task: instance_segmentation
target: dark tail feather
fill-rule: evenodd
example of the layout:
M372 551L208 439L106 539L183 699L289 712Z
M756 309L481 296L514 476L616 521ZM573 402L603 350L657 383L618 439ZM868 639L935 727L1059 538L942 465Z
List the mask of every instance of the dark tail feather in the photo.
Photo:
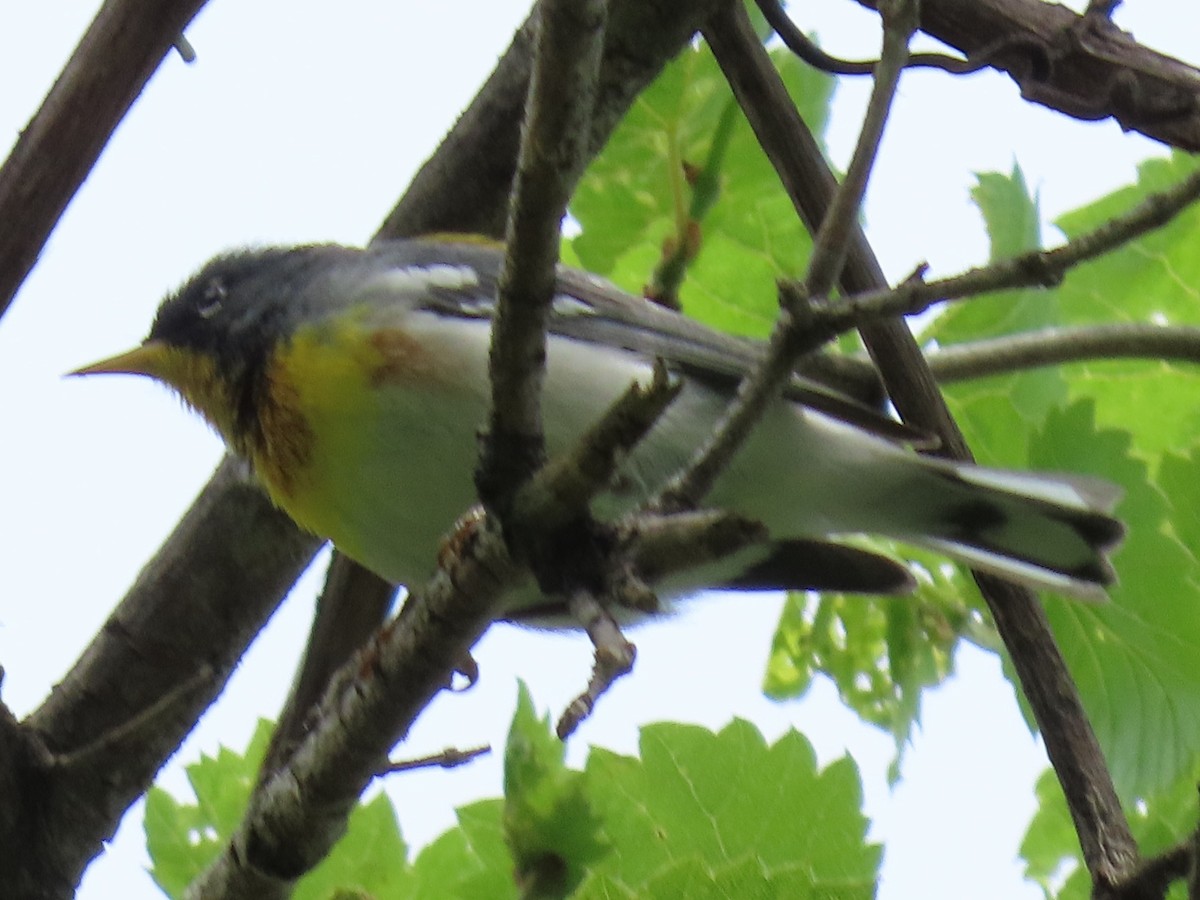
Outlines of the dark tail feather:
M951 502L937 512L929 533L915 541L982 570L1027 585L1087 599L1105 600L1105 587L1115 582L1115 575L1106 554L1120 543L1125 527L1109 513L1121 495L1119 489L1107 482L1076 476L1011 472L973 467L946 467L935 474L952 483Z
M902 594L911 592L915 587L915 580L905 566L885 556L851 546L810 539L788 539L772 543L767 557L744 569L735 576L713 587L720 590L764 591L769 590L817 590L867 594Z

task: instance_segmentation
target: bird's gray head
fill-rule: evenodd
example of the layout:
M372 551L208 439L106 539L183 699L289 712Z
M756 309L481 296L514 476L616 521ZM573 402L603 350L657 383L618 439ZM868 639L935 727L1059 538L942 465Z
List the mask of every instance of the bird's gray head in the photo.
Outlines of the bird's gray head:
M226 254L213 259L161 304L147 339L203 354L217 360L221 370L234 377L262 365L275 345L312 310L307 309L321 293L319 286L333 271L360 258L362 251L334 245L318 245L292 248L249 249Z

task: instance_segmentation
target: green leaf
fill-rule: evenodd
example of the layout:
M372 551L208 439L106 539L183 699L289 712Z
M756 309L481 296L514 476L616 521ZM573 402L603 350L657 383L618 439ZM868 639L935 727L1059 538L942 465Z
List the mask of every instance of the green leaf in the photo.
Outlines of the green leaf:
M1122 483L1128 494L1118 510L1131 535L1114 560L1122 579L1109 606L1051 603L1051 621L1124 797L1158 790L1192 767L1200 742L1200 716L1193 701L1200 684L1200 668L1186 648L1200 638L1195 510L1197 436L1200 432L1200 374L1192 367L1136 361L1097 360L1046 370L970 381L948 388L950 403L980 461L999 465L1091 473ZM1200 240L1200 213L1191 209L1165 228L1071 273L1056 291L1010 292L956 305L930 325L929 335L944 343L1048 326L1104 322L1200 322L1200 269L1193 249ZM1034 246L1036 203L1025 196L1019 170L1010 178L981 176L975 197L988 224L995 257ZM1059 226L1074 238L1187 175L1196 163L1179 156L1142 165L1138 183L1060 219Z
M1196 447L1188 457L1178 453L1165 454L1159 467L1158 482L1172 509L1170 520L1172 530L1194 559L1200 557L1200 447Z
M982 297L951 304L931 323L926 336L947 343L988 334L1010 333L1055 323L1060 316L1053 295L1042 290L1020 289L993 293ZM970 195L983 216L990 241L989 261L995 261L1041 247L1040 216L1036 198L1029 195L1022 172L1015 164L1011 174L981 173L976 175L976 185Z
M892 734L900 754L919 715L922 690L943 681L953 671L953 652L964 628L977 632L985 628L977 612L966 607L961 599L969 581L961 570L927 551L906 547L897 554L912 561L919 588L914 595L900 598L873 598L841 594L789 595L774 636L764 684L765 693L776 699L803 697L817 672L828 676L835 685L843 702L863 718ZM873 549L895 549L892 545L875 541Z
M742 867L747 861L770 878L795 870L807 872L816 895L833 898L867 898L873 896L880 851L865 841L867 822L860 812L861 792L856 766L845 758L819 772L810 744L793 731L769 747L752 725L737 720L715 735L699 727L665 724L642 729L640 761L599 750L593 751L586 768L595 807L600 811L613 851L600 862L597 875L610 875L642 897L648 895L642 890L679 861L695 860L712 873L724 872L726 866Z
M1200 210L1193 206L1164 227L1152 232L1102 258L1072 271L1057 293L1066 324L1132 322L1180 325L1200 323L1200 256L1194 251L1200 242ZM1069 367L1072 396L1091 396L1097 399L1097 421L1102 425L1127 429L1133 436L1134 447L1149 459L1166 452L1194 447L1200 430L1200 372L1195 367L1122 361L1092 361ZM1164 189L1189 174L1198 163L1182 153L1169 158L1146 161L1139 168L1139 182L1059 219L1057 224L1071 238L1090 230L1111 216L1125 212L1152 193Z
M273 727L269 721L260 720L244 755L220 747L215 757L202 754L200 760L185 769L196 800L194 804L179 802L162 789L152 788L147 797L144 825L148 851L152 863L150 874L157 884L171 897L180 897L186 887L218 854L230 838L241 818L251 791Z
M180 898L189 883L203 870L204 862L215 856L219 848L215 833L205 834L202 818L197 808L180 804L164 790L154 787L147 794L143 825L146 836L147 848L152 863L150 873L154 881L169 897Z
M1149 232L1130 243L1071 272L1059 293L1062 306L1070 321L1156 321L1174 324L1200 321L1196 285L1200 283L1200 260L1194 252L1196 236L1200 233L1200 209L1193 205L1165 226ZM1192 173L1200 162L1187 154L1177 153L1171 157L1151 159L1138 166L1138 182L1059 218L1055 223L1070 239L1092 230L1114 216L1126 213L1151 194L1169 188Z
M506 801L483 801L459 811L459 826L430 845L414 862L412 898L567 896L566 877L547 884L540 876L561 872L581 874L573 898L771 897L864 900L873 896L880 852L865 840L867 822L861 813L861 790L855 765L847 758L818 771L811 745L794 731L770 747L750 724L736 721L717 734L690 726L660 725L643 728L640 760L594 749L583 773L566 769L545 720L536 719L523 689L506 753ZM555 867L546 866L548 853L557 859ZM583 824L570 820L582 812ZM513 864L514 852L525 863ZM513 867L523 865L516 880Z
M836 891L831 893L817 889L809 873L795 869L768 872L753 859L745 858L737 862L713 867L695 856L672 863L632 893L610 879L599 877L589 880L573 900L598 900L610 898L637 898L647 900L685 898L689 900L727 900L731 898L753 898L757 900L819 898L844 896Z
M1128 539L1113 559L1123 581L1111 591L1111 604L1049 603L1046 611L1102 746L1118 789L1127 798L1160 790L1193 767L1200 744L1200 659L1194 650L1200 643L1200 573L1196 559L1170 531L1171 504L1159 489L1148 482L1147 465L1130 454L1131 441L1127 433L1095 428L1092 403L1080 402L1047 418L1046 426L1031 442L1031 464L1039 468L1102 474L1124 486L1128 492L1118 511L1129 527Z
M564 897L580 883L586 870L605 854L607 848L599 836L599 824L586 795L583 774L567 769L563 761L564 746L554 733L547 718L538 720L526 688L522 683L505 753L505 801L504 826L506 841L515 864L515 877L523 897Z
M638 294L650 283L665 253L699 238L699 255L691 261L681 294L685 311L718 327L742 334L766 334L777 313L776 278L799 274L812 245L744 118L734 110L731 93L709 50L704 45L682 52L638 100L583 179L572 201L571 212L583 230L571 243L572 255L585 267ZM819 135L824 129L833 82L784 53L774 55L782 77L810 127ZM690 182L684 164L700 173Z
M413 863L413 886L410 900L471 900L478 897L501 899L518 897L513 880L513 864L506 845L502 822L504 805L502 800L491 799L476 802L457 810L458 828L449 830L424 849Z
M1041 886L1047 897L1054 897L1058 900L1087 900L1091 894L1091 883L1086 870L1082 865L1078 840L1061 788L1053 770L1047 769L1039 779L1035 791L1038 802L1038 809L1023 839L1019 852L1026 864L1025 877Z
M1026 434L1051 410L1066 401L1066 381L1057 369L1040 369L977 379L947 388L952 411L979 460L1010 464L1024 459ZM998 292L947 306L928 326L922 339L935 339L944 345L985 337L1034 330L1059 324L1061 316L1054 293L1033 288ZM972 197L984 218L990 240L990 262L1041 247L1040 216L1036 198L1029 195L1022 172L1015 164L1011 174L979 173Z

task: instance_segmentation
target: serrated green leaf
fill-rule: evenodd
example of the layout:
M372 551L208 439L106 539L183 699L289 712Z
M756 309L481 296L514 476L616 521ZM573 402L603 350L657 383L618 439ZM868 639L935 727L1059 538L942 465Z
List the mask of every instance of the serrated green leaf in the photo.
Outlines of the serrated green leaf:
M503 823L504 805L503 800L483 800L457 810L458 823L465 839L470 865L465 875L456 882L454 893L449 895L467 900L478 897L487 897L502 900L519 896L513 877L513 861L507 846Z
M1194 206L1181 213L1166 226L1149 232L1111 253L1071 272L1057 293L1068 322L1133 321L1178 324L1200 322L1200 258L1193 252L1200 229L1200 209ZM1200 162L1179 152L1168 159L1151 159L1138 166L1138 182L1059 218L1055 224L1071 239L1094 229L1112 217L1129 211L1152 193L1162 191L1188 176Z
M976 184L970 194L983 215L990 240L990 262L1041 247L1041 218L1037 196L1030 194L1023 173L1016 163L1008 176L997 173L976 173Z
M714 869L697 857L677 861L648 881L641 889L645 897L663 899L685 897L700 900L719 900L730 897L749 898L774 898L776 893L769 884L770 875L749 858Z
M590 872L571 900L641 900L642 895L622 884L616 879L606 874Z
M737 720L715 735L701 728L678 725L650 725L642 730L640 761L594 750L585 769L595 803L614 851L599 863L599 870L638 890L670 864L693 857L713 869L751 859L767 874L801 866L821 889L843 891L835 896L871 897L880 856L877 848L865 842L867 822L859 810L862 796L856 767L846 758L818 772L810 744L793 731L769 747L751 724Z
M1191 368L1133 361L1096 361L1034 373L975 380L949 388L951 404L980 460L1003 465L1093 473L1125 484L1129 495L1118 511L1130 528L1130 538L1115 560L1123 582L1113 593L1113 606L1051 605L1051 618L1124 797L1166 785L1192 765L1200 727L1194 703L1200 675L1184 647L1198 638L1196 552L1175 538L1197 533L1189 516L1190 501L1174 502L1194 485L1194 471L1183 455L1157 462L1164 452L1194 453L1200 428L1200 375ZM1200 270L1193 251L1200 237L1200 214L1192 209L1166 228L1071 273L1061 289L971 301L945 313L930 329L943 342L1047 325L1101 322L1195 322L1200 319ZM1022 207L1019 173L1011 180L986 175L976 194L993 239L993 256L1018 251L1031 237L1032 202ZM1143 164L1138 183L1059 220L1069 237L1079 235L1185 176L1196 163L1179 158ZM1089 402L1060 411L1065 397Z
M1008 390L1013 381L1007 377L995 377L961 382L947 386L944 391L948 405L977 459L989 465L1017 466L1027 459L1029 430L1034 423L1029 421L1008 398Z
M1053 294L1040 290L1021 289L999 292L950 305L930 325L926 335L947 343L981 335L1014 332L1048 324L1057 320L1058 314ZM1008 176L997 173L978 173L971 197L983 216L990 243L989 261L995 261L1041 247L1040 216L1036 197L1030 196L1021 169L1016 164Z
M272 723L260 719L244 755L221 747L215 757L203 753L198 761L186 767L186 774L195 796L195 804L178 801L157 787L149 792L144 823L148 851L152 863L150 875L169 896L180 897L186 887L217 855L229 839L240 820L271 734Z
M200 760L186 768L187 777L195 795L198 807L207 825L223 838L232 834L240 820L270 738L272 723L261 719L244 754L223 747L219 748L215 758L202 754Z
M189 884L218 852L220 843L215 833L206 833L204 820L197 807L179 803L164 790L156 787L148 791L145 807L144 822L147 850L151 860L150 875L158 886L171 898L180 898Z
M1193 206L1168 224L1103 257L1071 272L1057 293L1065 324L1111 323L1200 324L1200 257L1194 251L1200 240L1200 210ZM1190 366L1099 360L1074 365L1067 369L1073 397L1090 396L1097 400L1097 422L1104 426L1128 429L1133 436L1134 447L1151 459L1163 453L1195 447L1200 430L1200 372ZM1059 219L1057 224L1071 238L1094 228L1109 217L1127 211L1154 191L1165 189L1190 173L1198 162L1179 153L1170 159L1153 159L1139 166L1139 182Z
M1091 403L1081 402L1048 417L1046 426L1031 442L1031 464L1039 468L1102 474L1125 487L1127 494L1118 511L1129 527L1128 539L1113 559L1123 582L1111 591L1112 604L1050 603L1047 608L1053 630L1074 677L1122 797L1158 791L1192 768L1200 743L1200 662L1194 648L1200 644L1200 596L1195 559L1169 531L1169 502L1148 480L1147 465L1130 455L1130 437L1124 432L1096 430Z
M1091 885L1086 870L1082 867L1077 836L1059 784L1053 770L1047 770L1039 778L1035 788L1038 804L1038 809L1022 841L1019 853L1026 863L1025 872L1026 878L1041 886L1047 897L1054 897L1058 900L1087 900L1091 893Z
M459 827L448 830L421 851L412 865L412 892L408 900L448 900L486 896L500 899L517 896L511 877L512 865L504 844L501 823L503 804L501 800L488 799L457 809Z
M648 726L643 732L641 760L595 750L584 774L561 768L561 750L549 744L547 722L537 720L525 699L513 729L518 734L505 781L515 792L507 801L482 801L458 810L459 826L427 846L407 872L389 882L362 879L330 887L335 869L302 896L326 898L341 890L382 897L401 896L415 900L567 896L565 889L538 892L532 883L514 884L514 862L508 844L516 828L544 841L584 876L573 896L595 898L722 896L865 900L873 895L880 849L867 843L857 768L846 758L819 772L810 744L794 732L769 747L750 724L736 721L716 735L703 729L676 725ZM561 833L579 830L556 815L577 813L581 802L589 817L584 842L564 840ZM356 846L372 842L365 829L347 837ZM682 894L668 891L683 876L694 889ZM568 804L553 799L566 783ZM537 819L550 797L551 818ZM539 852L523 837L525 854ZM353 865L356 858L347 856L339 865ZM392 813L381 800L377 811ZM602 829L604 844L593 838Z
M1048 411L1066 402L1067 384L1059 369L1043 368L977 379L948 387L947 392L953 413L980 461L1011 465L1026 458L1025 440L1030 427L1037 426ZM922 337L938 341L945 346L974 339L1035 330L1060 324L1061 316L1054 291L1021 289L999 292L950 305L929 323ZM1015 164L1011 174L979 173L972 197L984 218L990 241L990 262L1041 247L1040 217L1036 198L1029 195L1022 172Z

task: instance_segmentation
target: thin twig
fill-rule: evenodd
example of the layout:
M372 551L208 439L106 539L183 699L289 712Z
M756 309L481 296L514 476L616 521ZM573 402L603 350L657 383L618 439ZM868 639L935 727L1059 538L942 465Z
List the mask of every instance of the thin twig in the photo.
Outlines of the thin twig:
M573 447L547 463L545 478L536 480L522 488L515 499L513 508L519 520L537 523L541 529L553 530L579 517L598 493L610 486L618 464L657 422L682 389L682 382L671 378L665 365L658 361L654 368L650 384L633 383L575 443Z
M413 759L391 762L376 774L383 775L411 771L424 768L442 768L449 769L461 766L491 752L491 745L482 745L464 750L449 747L436 754Z
M917 22L915 1L897 0L888 3L882 56L862 130L844 182L837 191L817 233L805 282L811 296L827 293L840 275L851 233L857 228L857 214L907 52L908 43ZM686 467L661 491L659 505L666 509L689 508L699 504L791 375L800 354L795 343L801 310L797 304L789 304L775 327L764 359L739 386L737 397L715 429ZM712 45L717 30L735 28L731 12L718 14L704 32Z
M1200 328L1193 326L1163 326L1140 323L1121 323L1084 326L1057 327L941 346L927 353L928 365L940 384L944 384L1056 365L1122 359L1139 359L1170 363L1200 363ZM870 386L878 376L876 368L864 354L839 356L839 376L850 393Z
M850 163L815 236L812 254L804 281L806 293L811 297L827 294L839 278L849 247L851 235L856 228L862 201L903 68L908 57L908 46L919 20L918 0L881 0L879 6L883 22L883 42L880 61L875 72L873 89Z
M857 76L872 74L880 60L847 60L831 55L820 48L792 22L779 0L756 0L758 7L769 24L787 47L802 60L817 69L832 74ZM982 52L965 59L940 53L916 53L909 55L905 68L928 68L939 69L955 75L970 74L989 66L994 53Z
M1143 324L1116 324L1047 329L1029 333L969 342L943 347L929 354L929 363L938 381L946 383L1068 363L1125 358L1136 358L1169 362L1200 363L1200 328L1185 326L1159 326Z
M66 770L91 766L105 767L110 761L112 754L126 752L129 746L144 739L146 735L158 727L161 719L178 708L201 688L210 684L217 674L211 665L202 665L191 677L172 686L170 690L153 703L124 722L85 745L68 752L54 754L51 761L55 767Z
M650 513L638 513L628 516L618 525L617 538L637 574L651 582L658 582L675 573L710 563L742 550L753 544L769 540L769 532L762 523L721 510L698 510L663 516Z
M1056 286L1070 269L1104 255L1166 224L1200 199L1200 168L1170 188L1150 195L1128 212L1105 222L1093 230L1052 249L1031 251L949 277L928 282L913 277L894 287L884 287L811 307L804 350L814 349L839 334L871 321L922 312L936 302L961 300L1000 290L1021 287Z

